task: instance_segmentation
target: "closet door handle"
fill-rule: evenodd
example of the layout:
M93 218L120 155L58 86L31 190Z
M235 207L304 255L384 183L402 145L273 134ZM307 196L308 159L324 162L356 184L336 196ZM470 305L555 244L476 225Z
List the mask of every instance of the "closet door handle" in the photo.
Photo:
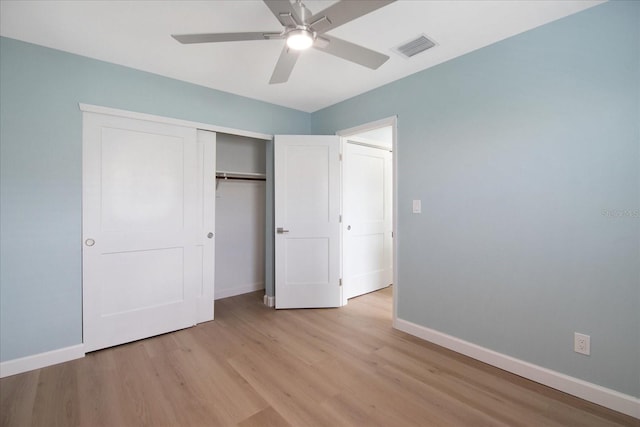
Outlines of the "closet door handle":
M280 234L289 233L289 230L286 230L282 227L278 227L276 230L277 233Z
M210 232L207 234L207 238L212 239L214 235L212 232Z

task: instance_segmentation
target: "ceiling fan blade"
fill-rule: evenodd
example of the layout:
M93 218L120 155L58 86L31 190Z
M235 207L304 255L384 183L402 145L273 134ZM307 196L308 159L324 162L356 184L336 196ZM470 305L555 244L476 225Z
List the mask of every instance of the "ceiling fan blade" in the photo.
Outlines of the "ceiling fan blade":
M353 20L387 5L394 2L396 0L343 0L336 3L311 17L308 22L315 31L321 34Z
M196 34L172 35L172 37L182 44L221 42L256 40L264 40L281 38L285 37L281 34L272 32L240 32L238 33L214 33Z
M389 59L389 56L377 52L359 45L354 44L334 37L324 35L318 38L319 42L314 43L314 48L349 61L362 65L371 69L376 69Z
M263 0L273 14L280 22L284 26L294 26L298 25L302 23L299 16L297 12L294 8L289 0Z
M301 51L297 50L289 49L287 45L285 44L283 51L282 51L272 75L269 84L274 84L283 83L288 80L290 75L299 56Z

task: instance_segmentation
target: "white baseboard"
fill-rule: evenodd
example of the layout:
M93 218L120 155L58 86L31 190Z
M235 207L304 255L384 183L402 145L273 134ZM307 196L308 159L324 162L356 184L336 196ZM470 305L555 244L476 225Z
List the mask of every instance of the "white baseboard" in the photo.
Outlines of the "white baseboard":
M263 298L263 303L268 307L274 307L275 305L275 296L269 296L265 294Z
M0 378L1 378L57 364L84 357L85 355L83 344L72 346L47 352L7 361L0 363Z
M243 294L260 290L264 289L264 283L257 283L225 289L215 289L214 294L214 299L216 300Z
M396 318L394 322L394 328L480 361L550 387L625 414L640 419L640 399L635 397L576 378L514 358L443 333L402 319Z

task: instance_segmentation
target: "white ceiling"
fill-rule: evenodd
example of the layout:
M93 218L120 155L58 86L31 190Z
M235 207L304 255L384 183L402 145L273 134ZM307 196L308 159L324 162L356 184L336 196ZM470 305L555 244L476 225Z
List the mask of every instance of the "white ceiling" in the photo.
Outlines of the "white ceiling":
M169 34L254 31L280 32L281 26L263 2L258 0L174 1L139 0L135 1L54 1L0 0L0 35L134 68L308 112L312 112L508 37L601 3L597 0L489 0L453 1L401 0L332 30L329 34L389 55L391 59L374 71L312 49L303 53L287 83L270 86L268 82L283 45L283 40L250 41L193 45L180 45ZM401 57L390 49L414 38L423 33L436 42L437 46L410 59ZM327 0L308 0L304 2L313 13L335 3Z

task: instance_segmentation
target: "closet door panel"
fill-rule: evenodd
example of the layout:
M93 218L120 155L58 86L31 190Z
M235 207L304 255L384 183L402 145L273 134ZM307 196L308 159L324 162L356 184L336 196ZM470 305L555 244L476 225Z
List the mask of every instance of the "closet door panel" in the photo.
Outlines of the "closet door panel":
M86 352L91 351L191 326L197 323L197 295L202 283L205 259L202 255L203 238L202 207L202 160L199 156L196 129L163 123L85 112L83 122L83 337Z

